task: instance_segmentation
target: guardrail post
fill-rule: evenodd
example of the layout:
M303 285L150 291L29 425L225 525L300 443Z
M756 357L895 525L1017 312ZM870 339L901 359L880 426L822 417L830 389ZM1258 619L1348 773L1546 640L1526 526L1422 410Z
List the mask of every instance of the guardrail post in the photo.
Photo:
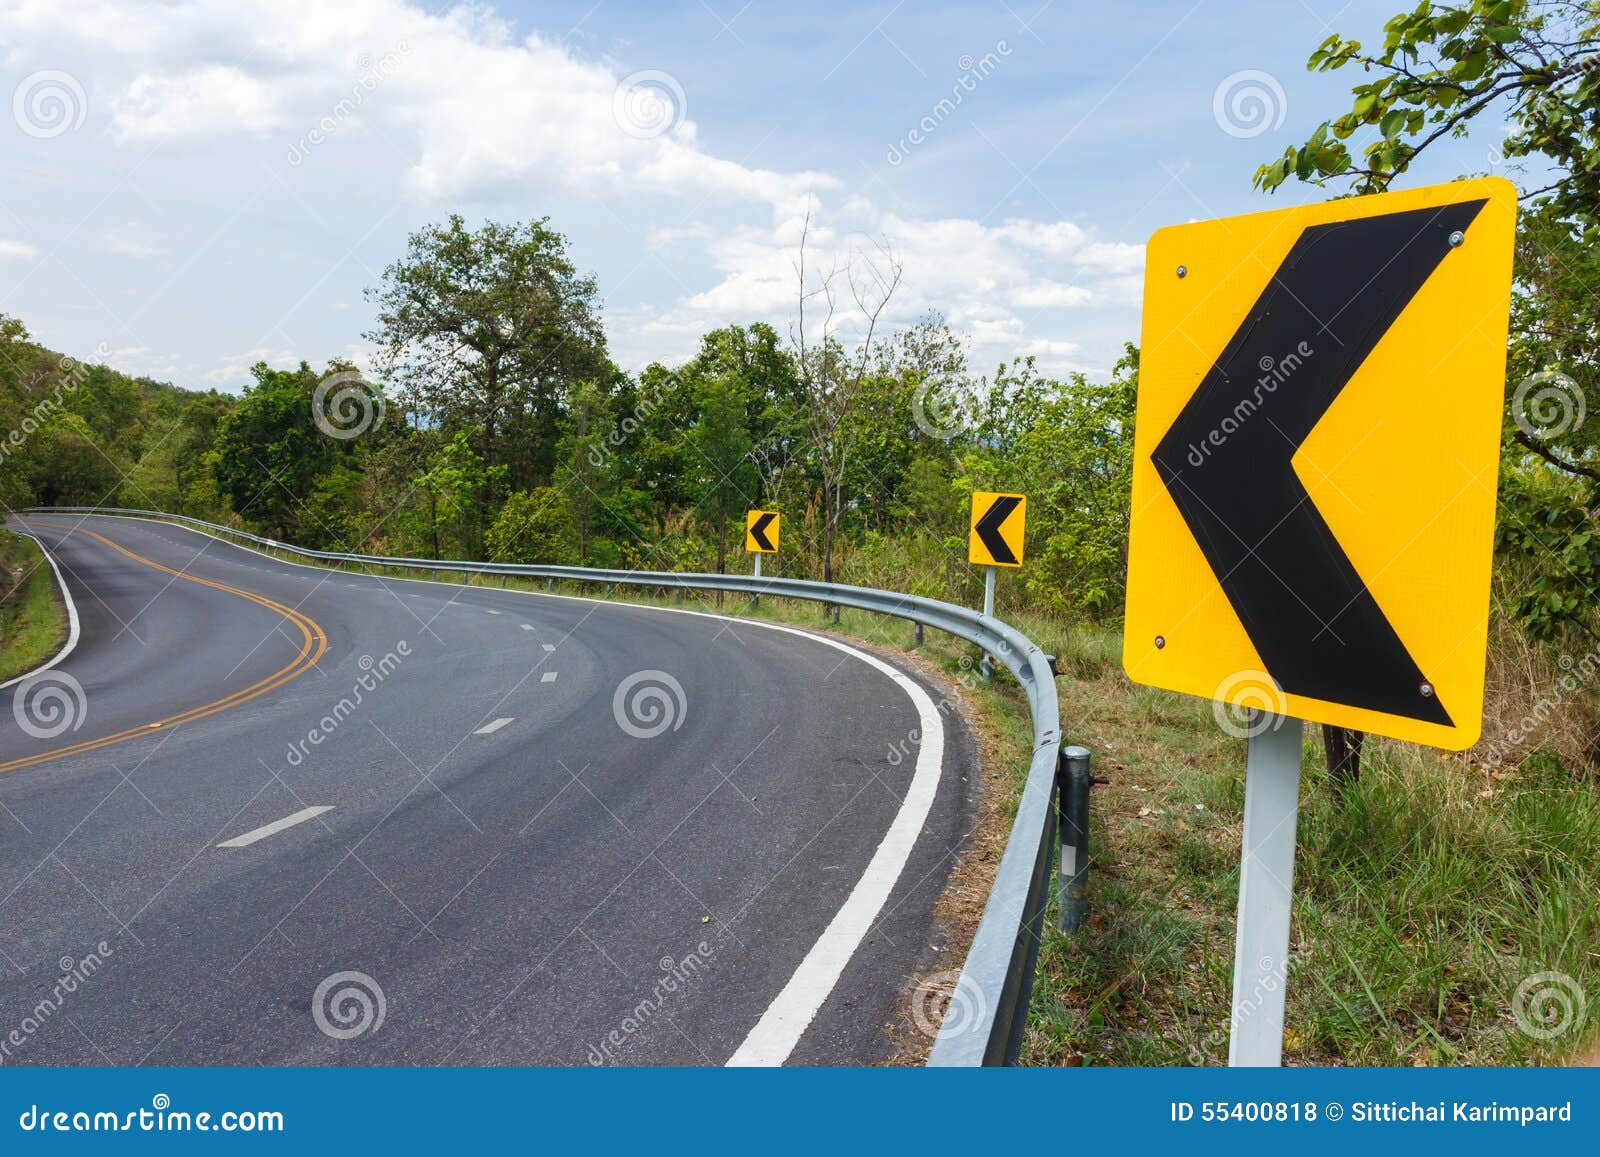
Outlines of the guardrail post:
M924 626L919 620L914 623L914 647L922 647L924 643Z
M1091 781L1090 750L1081 746L1068 746L1059 753L1058 780L1061 850L1058 895L1059 929L1065 934L1081 929L1087 911L1089 803Z

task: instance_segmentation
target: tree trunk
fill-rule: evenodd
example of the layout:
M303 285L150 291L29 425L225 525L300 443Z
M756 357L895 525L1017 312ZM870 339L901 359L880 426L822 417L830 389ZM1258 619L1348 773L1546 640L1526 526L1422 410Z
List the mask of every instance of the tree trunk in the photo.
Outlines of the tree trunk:
M1359 781L1360 769L1360 759L1364 738L1364 732L1353 729L1323 724L1323 738L1330 785L1336 794L1345 791L1350 785Z

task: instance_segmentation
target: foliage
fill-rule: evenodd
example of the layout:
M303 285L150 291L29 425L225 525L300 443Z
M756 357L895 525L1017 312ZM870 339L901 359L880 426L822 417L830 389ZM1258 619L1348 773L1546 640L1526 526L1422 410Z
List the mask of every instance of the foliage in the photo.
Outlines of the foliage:
M487 555L492 561L552 565L570 565L578 559L573 525L562 492L551 486L510 495L487 533Z
M471 231L457 214L443 225L427 227L410 236L406 255L385 269L382 284L368 291L378 310L378 328L366 336L378 347L378 368L398 386L399 399L451 434L465 430L486 465L507 465L514 485L547 484L553 475L557 416L578 381L611 381L617 376L606 355L594 279L580 276L566 255L566 238L548 227L548 219L507 225L491 222Z
M1600 93L1600 73L1593 55L1600 46L1600 21L1591 5L1577 0L1541 4L1526 0L1473 0L1460 6L1423 1L1412 10L1395 16L1385 26L1382 48L1367 51L1359 41L1332 34L1310 55L1308 69L1334 72L1356 64L1369 79L1353 85L1350 111L1320 125L1306 142L1256 170L1256 186L1272 190L1290 177L1319 182L1342 177L1357 194L1382 191L1438 139L1465 136L1473 121L1488 111L1505 111L1512 126L1499 150L1509 158L1540 158L1555 170L1541 192L1550 192L1559 215L1591 226L1600 192L1600 126L1593 115ZM1360 133L1370 137L1357 158L1346 143Z

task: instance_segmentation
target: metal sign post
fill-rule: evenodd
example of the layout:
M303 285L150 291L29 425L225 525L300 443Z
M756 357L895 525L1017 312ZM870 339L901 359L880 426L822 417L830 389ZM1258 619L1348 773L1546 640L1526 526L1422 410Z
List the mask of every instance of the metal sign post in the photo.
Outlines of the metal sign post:
M1285 1001L1285 982L1289 942L1302 746L1302 720L1258 712L1253 714L1248 743L1245 802L1230 1031L1229 1066L1275 1067L1281 1064Z
M985 585L983 613L986 618L993 618L996 580L996 566L985 566ZM994 657L986 652L980 662L981 673L985 679L991 678L994 666Z

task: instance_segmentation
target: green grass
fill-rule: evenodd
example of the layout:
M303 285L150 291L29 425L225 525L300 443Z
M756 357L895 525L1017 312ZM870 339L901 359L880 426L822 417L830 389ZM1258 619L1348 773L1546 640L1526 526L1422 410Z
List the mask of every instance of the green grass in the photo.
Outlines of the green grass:
M52 656L64 640L66 626L65 611L56 588L53 574L35 542L25 536L0 529L0 682L32 669Z
M1559 1063L1592 1052L1600 1030L1600 784L1538 757L1493 776L1464 760L1385 740L1368 740L1359 784L1336 799L1322 771L1319 729L1307 727L1285 1036L1286 1063L1363 1065ZM1094 789L1089 924L1071 938L1049 931L1041 955L1023 1061L1034 1064L1217 1065L1226 1060L1245 749L1219 729L1209 703L1133 685L1121 672L1116 634L1023 614L1014 624L1058 657L1064 735L1093 751L1095 773L1111 781ZM978 649L930 630L922 654L965 684L984 723L1006 815L1014 815L1032 741L1025 703L1009 676L985 685L974 677ZM1589 1016L1546 1038L1518 1023L1514 1010L1519 985L1541 974L1557 974L1584 994ZM831 626L815 604L727 596L721 611L814 626ZM895 649L911 646L910 624L846 609L836 629ZM681 598L618 587L615 598L718 610L711 595L687 591ZM556 584L557 592L596 596L601 588Z
M1307 727L1285 1036L1287 1063L1372 1065L1553 1063L1581 1054L1600 1030L1600 787L1545 760L1494 778L1463 760L1388 741L1369 740L1358 786L1336 799L1322 771L1319 729ZM1095 770L1113 781L1093 790L1091 924L1073 938L1051 933L1043 949L1026 1056L1033 1063L1173 1065L1225 1063L1243 791L1244 744L1221 733L1207 704L1131 685L1099 647L1089 657L1106 659L1097 677L1062 682L1064 731L1096 752ZM1570 1001L1580 989L1591 1014L1547 1039L1520 1026L1514 1013L1518 985L1543 972L1560 974ZM1532 1004L1558 1016L1559 1004Z

